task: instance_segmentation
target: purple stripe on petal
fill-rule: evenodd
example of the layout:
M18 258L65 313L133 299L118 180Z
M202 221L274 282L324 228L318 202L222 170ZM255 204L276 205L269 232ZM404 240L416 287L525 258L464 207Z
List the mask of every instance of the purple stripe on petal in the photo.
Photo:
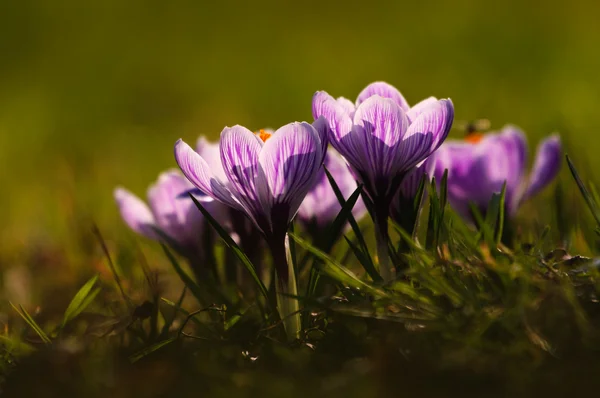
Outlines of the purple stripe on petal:
M557 135L553 135L540 143L538 147L534 164L529 180L529 184L523 199L529 198L539 192L554 179L560 170L562 158L562 153L560 137Z
M364 102L369 98L375 95L390 99L396 103L402 110L406 111L410 108L407 102L402 95L396 88L389 84L384 82L375 82L370 84L364 89L361 92L358 96L356 103L357 107Z
M268 218L276 204L283 204L288 206L288 222L294 216L306 194L312 187L317 177L317 173L322 165L323 151L318 132L309 123L292 123L284 126L277 130L265 144L259 156L260 171L258 186L261 202Z
M119 209L121 216L127 225L135 232L152 239L159 239L152 227L155 226L155 218L146 204L140 199L124 188L119 187L114 190L114 197Z

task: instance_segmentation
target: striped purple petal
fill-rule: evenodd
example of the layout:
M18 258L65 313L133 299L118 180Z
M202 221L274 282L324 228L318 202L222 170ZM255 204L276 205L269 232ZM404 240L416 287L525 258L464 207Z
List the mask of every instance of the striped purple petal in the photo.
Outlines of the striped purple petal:
M306 194L313 186L324 157L322 143L318 133L312 125L304 123L292 123L282 127L265 143L259 156L260 171L257 186L264 213L269 223L280 222L286 224L293 218ZM287 219L275 220L274 211L277 211L277 217L284 217Z
M180 139L176 142L174 150L175 155L175 159L181 170L185 176L192 184L198 188L205 194L228 205L237 209L241 209L242 207L238 200L232 196L231 192L224 182L216 178L212 171L211 166L195 151L187 144Z
M396 88L389 84L384 82L374 82L365 87L358 96L356 103L356 107L357 107L364 102L369 98L376 95L381 97L388 98L395 102L403 111L407 111L410 108L407 102L402 95Z

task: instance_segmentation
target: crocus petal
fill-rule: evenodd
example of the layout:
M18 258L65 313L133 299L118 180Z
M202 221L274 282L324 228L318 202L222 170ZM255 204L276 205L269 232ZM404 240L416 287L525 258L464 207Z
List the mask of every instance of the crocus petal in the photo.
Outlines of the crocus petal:
M352 127L352 120L350 114L346 111L350 108L343 101L339 102L324 91L318 91L313 95L312 106L313 117L316 121L321 116L325 117L329 123L329 126L331 130L331 139L333 145L350 132Z
M222 164L228 179L232 186L232 192L248 211L254 212L259 203L256 186L256 180L258 173L258 157L264 142L249 130L241 126L237 125L236 126L224 129L221 135L220 146ZM268 140L273 140L273 136Z
M406 111L410 108L407 102L402 95L396 88L389 84L384 82L374 82L369 85L364 89L361 92L358 96L356 103L357 107L364 102L369 98L375 95L390 99L396 103L402 110Z
M503 173L506 183L506 201L509 211L515 211L526 188L526 182L524 177L526 172L527 158L527 143L525 135L518 127L511 125L507 125L502 129L501 133L497 136L499 143L498 151L503 152L502 156L506 157L506 162L502 162L506 166Z
M161 230L174 239L184 245L189 244L193 244L198 241L204 222L201 212L196 207L190 198L177 199L180 194L190 189L192 185L186 178L176 171L171 170L160 174L157 182L150 187L148 191L148 201L155 217L156 223Z
M234 208L241 209L241 205L231 194L230 190L219 180L213 174L211 168L205 160L186 143L180 139L176 142L174 150L176 161L183 173L190 182L206 194Z
M216 178L222 181L226 181L227 179L226 175L221 162L221 156L218 142L211 142L207 140L205 136L200 136L198 140L197 139L196 149L198 153L206 162L209 166L211 171Z
M454 118L454 108L451 99L443 99L425 107L411 124L407 132L406 137L416 134L432 134L433 139L430 153L437 149L446 138L452 126Z
M273 134L272 138L265 143L259 157L260 169L258 187L263 208L270 222L273 209L279 204L278 209L285 208L286 214L277 214L281 217L287 217L288 222L293 218L306 194L314 184L318 171L322 164L323 155L321 142L318 133L309 123L292 123L282 127Z
M373 187L377 184L385 182L380 179L385 178L391 179L398 171L402 164L403 154L399 153L398 147L402 145L402 140L408 128L408 120L403 110L392 100L375 95L369 98L358 107L354 119L355 125L347 145L351 150L353 156L349 160L354 168L362 172L365 176L369 176L370 183Z
M413 106L406 112L407 116L412 123L419 115L429 107L437 103L438 99L432 96L425 99L421 101Z
M114 190L114 197L119 209L121 216L127 225L135 232L152 239L159 239L153 229L155 225L155 218L146 204L140 199L124 188L119 187Z
M524 196L525 199L530 197L539 192L555 178L560 169L562 159L561 150L561 143L559 135L553 135L540 143L538 147L534 164L529 180L529 184Z
M352 117L355 111L355 106L353 102L343 97L339 97L335 100L341 108L349 115Z
M320 116L317 120L314 121L312 125L318 134L319 138L321 142L321 147L324 158L327 152L327 148L329 141L329 135L332 133L327 120L324 116Z

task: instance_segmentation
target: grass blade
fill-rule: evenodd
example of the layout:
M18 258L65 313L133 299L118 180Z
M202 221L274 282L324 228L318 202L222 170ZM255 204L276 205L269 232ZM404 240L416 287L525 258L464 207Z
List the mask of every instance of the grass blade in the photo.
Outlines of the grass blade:
M272 306L269 300L269 295L267 289L256 272L256 268L255 267L246 255L230 236L219 224L194 196L190 194L190 196L196 206L201 212L205 218L217 232L228 248L231 249L246 268L255 282L260 292L265 298L269 306Z
M295 235L290 234L290 237L294 239L299 245L312 254L322 262L324 272L335 279L349 286L361 289L375 295L383 297L388 295L381 289L364 282L348 269L319 249L311 245L310 243Z
M31 316L20 304L18 308L11 302L9 302L13 308L39 336L45 344L51 344L51 339L47 335Z
M363 235L354 217L350 211L348 215L348 220L355 235L362 252L365 253L361 264L370 275L373 274L372 279L376 274L378 278L373 280L381 279L377 271L370 254ZM324 170L339 203L344 207L346 202L338 186L330 172L324 166Z
M600 225L600 209L597 202L595 201L593 196L586 187L579 175L569 156L565 155L570 170L584 198L596 222Z
M98 275L95 275L83 285L73 298L65 311L61 328L63 328L67 323L73 319L83 311L91 302L99 292L99 289L92 290L98 279ZM89 297L93 297L90 301Z
M178 339L175 337L169 339L162 341L150 346L145 348L142 350L130 356L129 359L131 363L134 363L165 346Z

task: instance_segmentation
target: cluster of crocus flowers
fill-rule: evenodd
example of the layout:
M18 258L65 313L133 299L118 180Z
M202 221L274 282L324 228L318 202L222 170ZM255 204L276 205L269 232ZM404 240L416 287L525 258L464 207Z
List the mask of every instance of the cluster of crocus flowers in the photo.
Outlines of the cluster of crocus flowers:
M411 107L397 89L383 82L376 82L366 87L359 95L355 103L341 97L336 99L323 91L317 92L313 97L312 109L314 118L323 116L328 120L331 130L330 141L332 145L347 161L356 179L364 185L365 196L371 204L369 210L376 225L380 271L384 280L389 281L393 279L394 271L390 263L387 251L388 243L388 227L387 223L390 205L404 178L419 164L433 153L443 142L450 130L453 121L454 111L452 102L447 99L428 98Z
M513 216L523 202L539 192L553 180L559 172L561 163L561 144L558 135L549 136L539 144L531 173L527 174L527 142L524 133L516 127L508 125L499 132L473 136L463 141L446 141L435 154L435 177L439 181L447 168L448 172L448 199L452 208L466 220L473 221L471 206L475 206L484 216L493 194L501 192L506 182L505 201L506 213L509 217Z
M265 129L255 133L241 126L225 127L218 143L211 143L201 136L195 150L180 139L175 145L175 159L181 170L163 173L148 192L149 206L123 188L115 189L115 197L124 220L133 230L152 239L167 240L198 257L205 221L189 195L196 195L209 212L238 242L253 264L258 267L262 259L258 240L262 235L273 260L280 313L289 334L296 337L299 329L297 289L287 233L295 216L313 236L315 245L335 237L320 238L343 209L322 166L328 170L346 201L362 184L362 196L351 209L356 219L368 211L375 225L379 269L384 282L394 281L395 267L390 263L388 225L389 217L414 236L423 198L426 194L432 177L439 183L447 170L447 200L457 213L471 222L473 204L484 216L491 197L506 185L506 214L512 216L523 202L540 191L554 179L560 168L561 150L559 136L550 136L539 145L531 173L527 173L527 144L523 132L509 125L499 133L472 134L462 141L445 141L454 120L454 104L448 99L427 98L411 107L397 89L382 81L367 85L354 103L342 97L336 99L323 91L316 92L312 99L313 123L290 123L274 131Z

